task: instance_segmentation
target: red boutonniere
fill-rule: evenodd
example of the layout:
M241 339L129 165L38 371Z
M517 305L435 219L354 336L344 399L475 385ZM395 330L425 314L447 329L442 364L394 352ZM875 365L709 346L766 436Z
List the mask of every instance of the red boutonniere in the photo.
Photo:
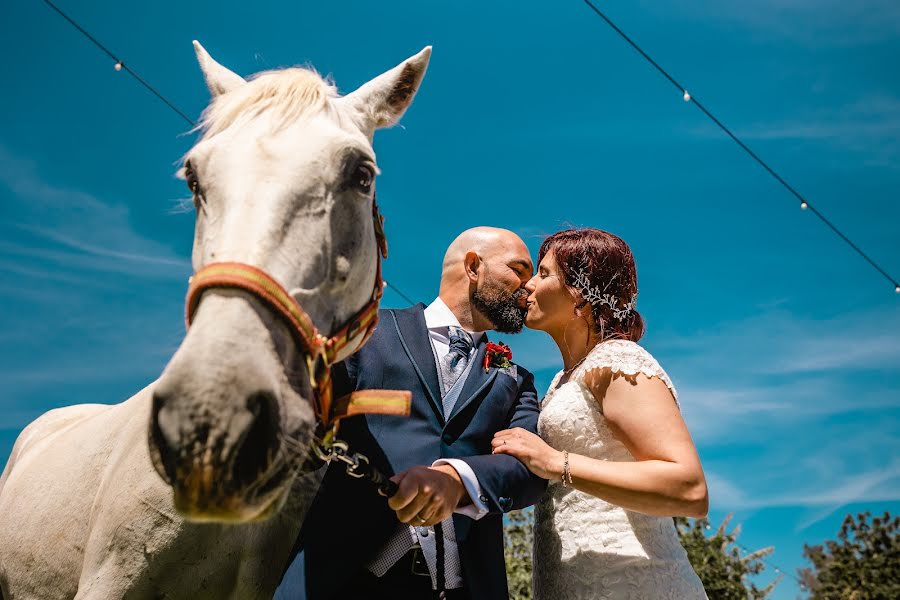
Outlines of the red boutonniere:
M503 369L511 367L512 352L509 346L501 342L495 343L489 342L486 346L483 367L486 374L491 366L497 367Z

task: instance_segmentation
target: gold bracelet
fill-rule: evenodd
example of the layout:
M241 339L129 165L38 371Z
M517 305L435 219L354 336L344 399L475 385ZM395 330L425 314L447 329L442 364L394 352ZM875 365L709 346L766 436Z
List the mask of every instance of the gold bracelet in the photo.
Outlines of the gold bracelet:
M572 477L569 468L568 450L563 450L564 458L564 464L563 471L561 477L561 482L564 487L568 487L572 482Z

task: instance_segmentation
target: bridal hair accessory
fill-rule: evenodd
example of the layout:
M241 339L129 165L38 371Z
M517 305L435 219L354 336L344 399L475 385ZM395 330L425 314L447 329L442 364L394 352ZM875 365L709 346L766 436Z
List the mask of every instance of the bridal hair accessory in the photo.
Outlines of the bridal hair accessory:
M620 321L629 316L634 309L636 304L637 296L636 292L629 302L620 308L618 307L620 300L614 294L605 293L605 289L598 286L592 286L585 270L579 267L575 272L576 278L572 285L582 294L582 298L593 305L605 305L611 309L614 317Z

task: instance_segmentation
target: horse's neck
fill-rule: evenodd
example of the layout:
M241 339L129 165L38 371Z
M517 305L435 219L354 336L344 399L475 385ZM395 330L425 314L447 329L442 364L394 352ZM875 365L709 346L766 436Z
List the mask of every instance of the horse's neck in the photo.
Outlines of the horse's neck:
M285 505L274 518L282 521L283 525L289 528L296 527L298 532L314 499L324 477L327 467L323 467L317 470L298 474L293 483Z

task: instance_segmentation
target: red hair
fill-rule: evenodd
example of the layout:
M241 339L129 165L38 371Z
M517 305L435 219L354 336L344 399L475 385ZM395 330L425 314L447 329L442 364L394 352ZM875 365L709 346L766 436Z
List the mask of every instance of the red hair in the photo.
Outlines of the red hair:
M583 300L581 291L573 285L579 270L583 272L593 288L598 288L618 299L616 309L622 309L636 298L638 289L635 261L629 246L618 236L595 228L580 228L560 231L544 239L539 252L539 263L548 252L553 252L563 281L576 297L579 306L584 306L587 302ZM634 307L622 318L617 318L612 307L598 303L591 303L591 309L596 332L600 334L602 342L608 339L624 339L636 342L644 335L645 327L643 319Z

